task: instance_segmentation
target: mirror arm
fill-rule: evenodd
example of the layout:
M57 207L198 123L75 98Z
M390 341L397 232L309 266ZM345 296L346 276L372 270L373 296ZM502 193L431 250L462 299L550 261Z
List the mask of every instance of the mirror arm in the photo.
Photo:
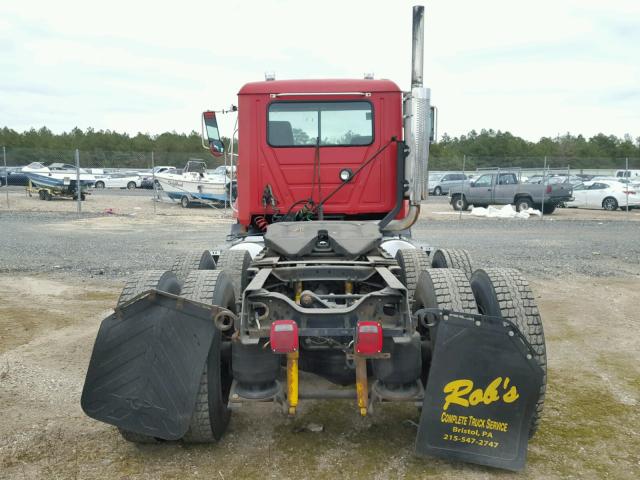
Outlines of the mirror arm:
M205 145L205 141L204 141L206 133L206 128L205 124L204 115L201 115L201 142L204 149L209 150L210 150L210 146Z

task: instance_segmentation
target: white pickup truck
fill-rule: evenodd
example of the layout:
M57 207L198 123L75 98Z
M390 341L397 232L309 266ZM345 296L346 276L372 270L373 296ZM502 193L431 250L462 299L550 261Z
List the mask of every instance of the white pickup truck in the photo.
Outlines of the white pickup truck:
M542 210L546 213L552 213L559 204L572 199L572 187L569 183L543 184L536 184L520 183L517 174L513 172L496 172L483 174L471 182L463 182L450 188L451 205L456 210L467 210L469 205L485 207L489 205L502 205L511 204L515 205L517 211L522 211L531 208Z

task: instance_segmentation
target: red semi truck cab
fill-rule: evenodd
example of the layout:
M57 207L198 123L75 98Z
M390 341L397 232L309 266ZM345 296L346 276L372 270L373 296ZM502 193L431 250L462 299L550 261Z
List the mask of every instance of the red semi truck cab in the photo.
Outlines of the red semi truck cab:
M352 176L322 207L324 219L380 219L395 208L397 184L397 141L403 138L402 90L390 80L348 79L324 80L278 80L248 83L239 90L238 118L239 126L237 219L240 225L256 228L256 219L271 222L274 217L294 213L309 204L316 205ZM354 176L354 172L380 150L385 149ZM406 205L397 216L405 216Z

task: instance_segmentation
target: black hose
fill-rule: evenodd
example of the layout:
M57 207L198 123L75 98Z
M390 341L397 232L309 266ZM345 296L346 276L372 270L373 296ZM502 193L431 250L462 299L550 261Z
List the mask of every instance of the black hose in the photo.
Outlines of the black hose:
M385 144L379 149L367 160L359 167L355 170L348 180L339 185L316 205L315 210L321 209L324 204L332 197L337 193L346 185L352 181L356 176L359 173L374 160L393 142L397 141L397 138L394 136Z

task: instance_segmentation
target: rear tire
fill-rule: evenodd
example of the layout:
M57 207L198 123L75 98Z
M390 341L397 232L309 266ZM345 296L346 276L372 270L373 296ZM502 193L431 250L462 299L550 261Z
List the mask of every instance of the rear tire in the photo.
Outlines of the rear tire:
M472 289L466 274L463 270L453 269L427 269L421 273L417 283L414 295L414 304L412 308L413 313L422 308L437 308L469 313L478 313L478 310Z
M535 434L543 411L547 377L546 349L542 321L532 292L527 282L519 272L513 269L491 268L492 269L476 270L471 277L471 287L481 314L501 317L514 323L535 351L534 357L544 373L539 397L531 423L529 433L530 439Z
M183 208L189 208L191 204L191 203L188 197L186 196L182 196L181 199L181 204Z
M532 207L533 203L532 199L529 197L521 197L516 200L515 204L517 213L518 212L527 211L528 209Z
M39 199L44 201L45 199L46 201L46 193L48 193L44 190L39 190L38 195L39 195Z
M409 302L410 306L413 302L413 297L420 274L430 266L430 260L428 255L422 250L418 248L414 249L407 248L398 250L395 257L401 269L400 280L407 288Z
M134 190L136 187L136 183L132 181L129 181L127 185L127 189L132 190Z
M230 359L224 360L221 354L223 333L216 328L206 363L204 366L196 399L195 408L192 415L189 428L182 440L188 443L213 443L219 440L227 429L231 413L227 407L232 378ZM220 306L235 312L235 298L233 286L230 277L223 271L198 270L190 273L185 282L181 296L198 302Z
M175 273L170 271L156 270L145 271L137 272L130 276L126 283L120 296L117 305L119 306L140 294L146 291L155 289L176 295L180 293L181 288Z
M442 189L440 187L436 187L434 190L434 194L435 196L439 196L442 195Z
M174 273L169 271L152 270L150 271L144 271L135 273L128 279L118 300L117 305L119 306L132 299L143 292L154 289L178 295L180 292L180 286ZM161 440L154 437L141 434L118 428L119 432L124 439L132 443L147 444L159 443Z
M252 259L250 253L246 250L225 250L220 253L217 264L217 269L226 271L231 278L234 288L236 299L239 303L242 299L242 294L248 282L248 273L247 271L251 264Z
M437 308L469 313L477 313L478 311L471 287L464 271L453 269L429 269L422 272L418 280L413 298L412 314L423 308ZM431 342L430 348L432 353L434 336L437 330L437 323L440 319L437 314L427 314L425 318L428 325L420 324L418 330L422 339ZM431 359L429 352L423 352L421 380L426 388Z
M105 183L101 181L97 181L94 186L94 188L99 189L104 189L105 187Z
M467 250L461 249L437 249L432 256L431 266L434 268L450 268L462 270L464 271L468 278L470 278L473 270L471 258Z
M538 209L539 210L545 214L552 214L555 210L557 205L553 204L545 204L543 205L539 204L535 204L534 208Z
M187 252L177 257L174 262L171 271L175 273L180 283L183 284L191 271L196 270L216 270L216 263L210 251L206 250L200 254L198 251Z
M465 197L461 194L457 194L452 196L451 204L454 210L459 211L467 211L468 209L468 204Z

